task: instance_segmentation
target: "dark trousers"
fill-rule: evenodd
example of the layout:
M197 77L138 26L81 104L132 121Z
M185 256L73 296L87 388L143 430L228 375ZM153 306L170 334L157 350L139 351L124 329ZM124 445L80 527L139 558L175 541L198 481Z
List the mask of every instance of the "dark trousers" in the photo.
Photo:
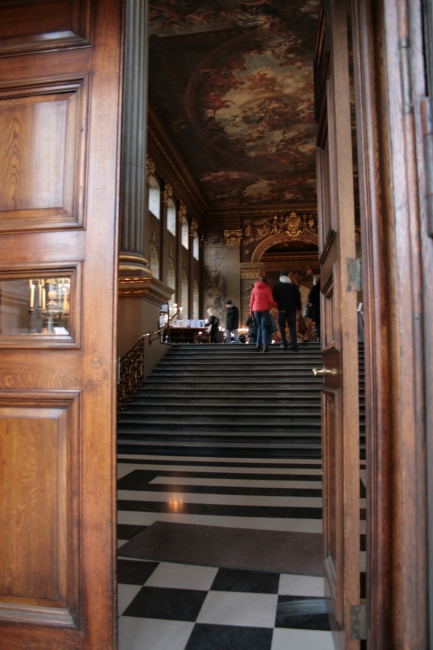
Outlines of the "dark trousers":
M254 316L258 324L257 345L264 347L262 348L268 347L269 336L268 332L269 324L269 311L255 311Z
M278 311L278 323L281 335L282 343L283 345L287 345L286 334L286 321L289 327L291 339L291 344L295 349L298 345L297 341L296 324L296 311Z

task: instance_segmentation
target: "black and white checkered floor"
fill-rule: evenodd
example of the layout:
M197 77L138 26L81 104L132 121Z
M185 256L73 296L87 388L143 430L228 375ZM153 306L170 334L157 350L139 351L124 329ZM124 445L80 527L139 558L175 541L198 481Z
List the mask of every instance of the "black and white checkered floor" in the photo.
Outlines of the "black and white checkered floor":
M118 568L119 594L119 650L334 650L324 596L324 579L319 577L260 572L127 559L119 556ZM119 455L118 463L118 547L156 521L176 522L240 528L305 532L321 532L321 461L308 459L268 460Z

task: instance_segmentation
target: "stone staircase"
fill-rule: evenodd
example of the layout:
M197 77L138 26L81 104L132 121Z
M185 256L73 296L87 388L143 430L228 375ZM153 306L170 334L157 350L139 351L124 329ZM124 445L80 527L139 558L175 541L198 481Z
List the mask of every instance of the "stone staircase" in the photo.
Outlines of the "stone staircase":
M312 376L312 367L321 367L321 355L319 343L301 344L299 353L272 345L268 353L257 352L254 345L175 345L154 370L119 417L118 424L118 452L125 454L144 454L259 458L264 456L268 458L321 458L321 378Z

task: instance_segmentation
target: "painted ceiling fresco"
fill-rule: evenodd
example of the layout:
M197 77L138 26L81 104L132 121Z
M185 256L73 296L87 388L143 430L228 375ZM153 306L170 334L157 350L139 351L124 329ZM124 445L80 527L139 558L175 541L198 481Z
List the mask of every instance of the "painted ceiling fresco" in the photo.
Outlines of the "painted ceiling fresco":
M150 66L149 103L211 206L283 204L293 202L312 202L316 201L315 148L316 128L313 111L313 73L312 69L319 5L319 0L153 0L150 4Z

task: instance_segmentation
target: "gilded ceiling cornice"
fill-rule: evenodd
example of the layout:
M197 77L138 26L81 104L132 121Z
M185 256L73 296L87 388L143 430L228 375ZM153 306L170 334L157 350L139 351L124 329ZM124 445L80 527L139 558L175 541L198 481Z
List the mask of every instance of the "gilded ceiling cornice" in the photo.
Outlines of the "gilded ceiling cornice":
M317 213L317 203L291 203L286 205L276 204L258 207L252 205L240 207L236 206L228 208L209 208L206 214L208 219L219 218L228 218L232 217L243 218L249 218L257 216L272 216L276 214L288 214L294 211L301 213Z

